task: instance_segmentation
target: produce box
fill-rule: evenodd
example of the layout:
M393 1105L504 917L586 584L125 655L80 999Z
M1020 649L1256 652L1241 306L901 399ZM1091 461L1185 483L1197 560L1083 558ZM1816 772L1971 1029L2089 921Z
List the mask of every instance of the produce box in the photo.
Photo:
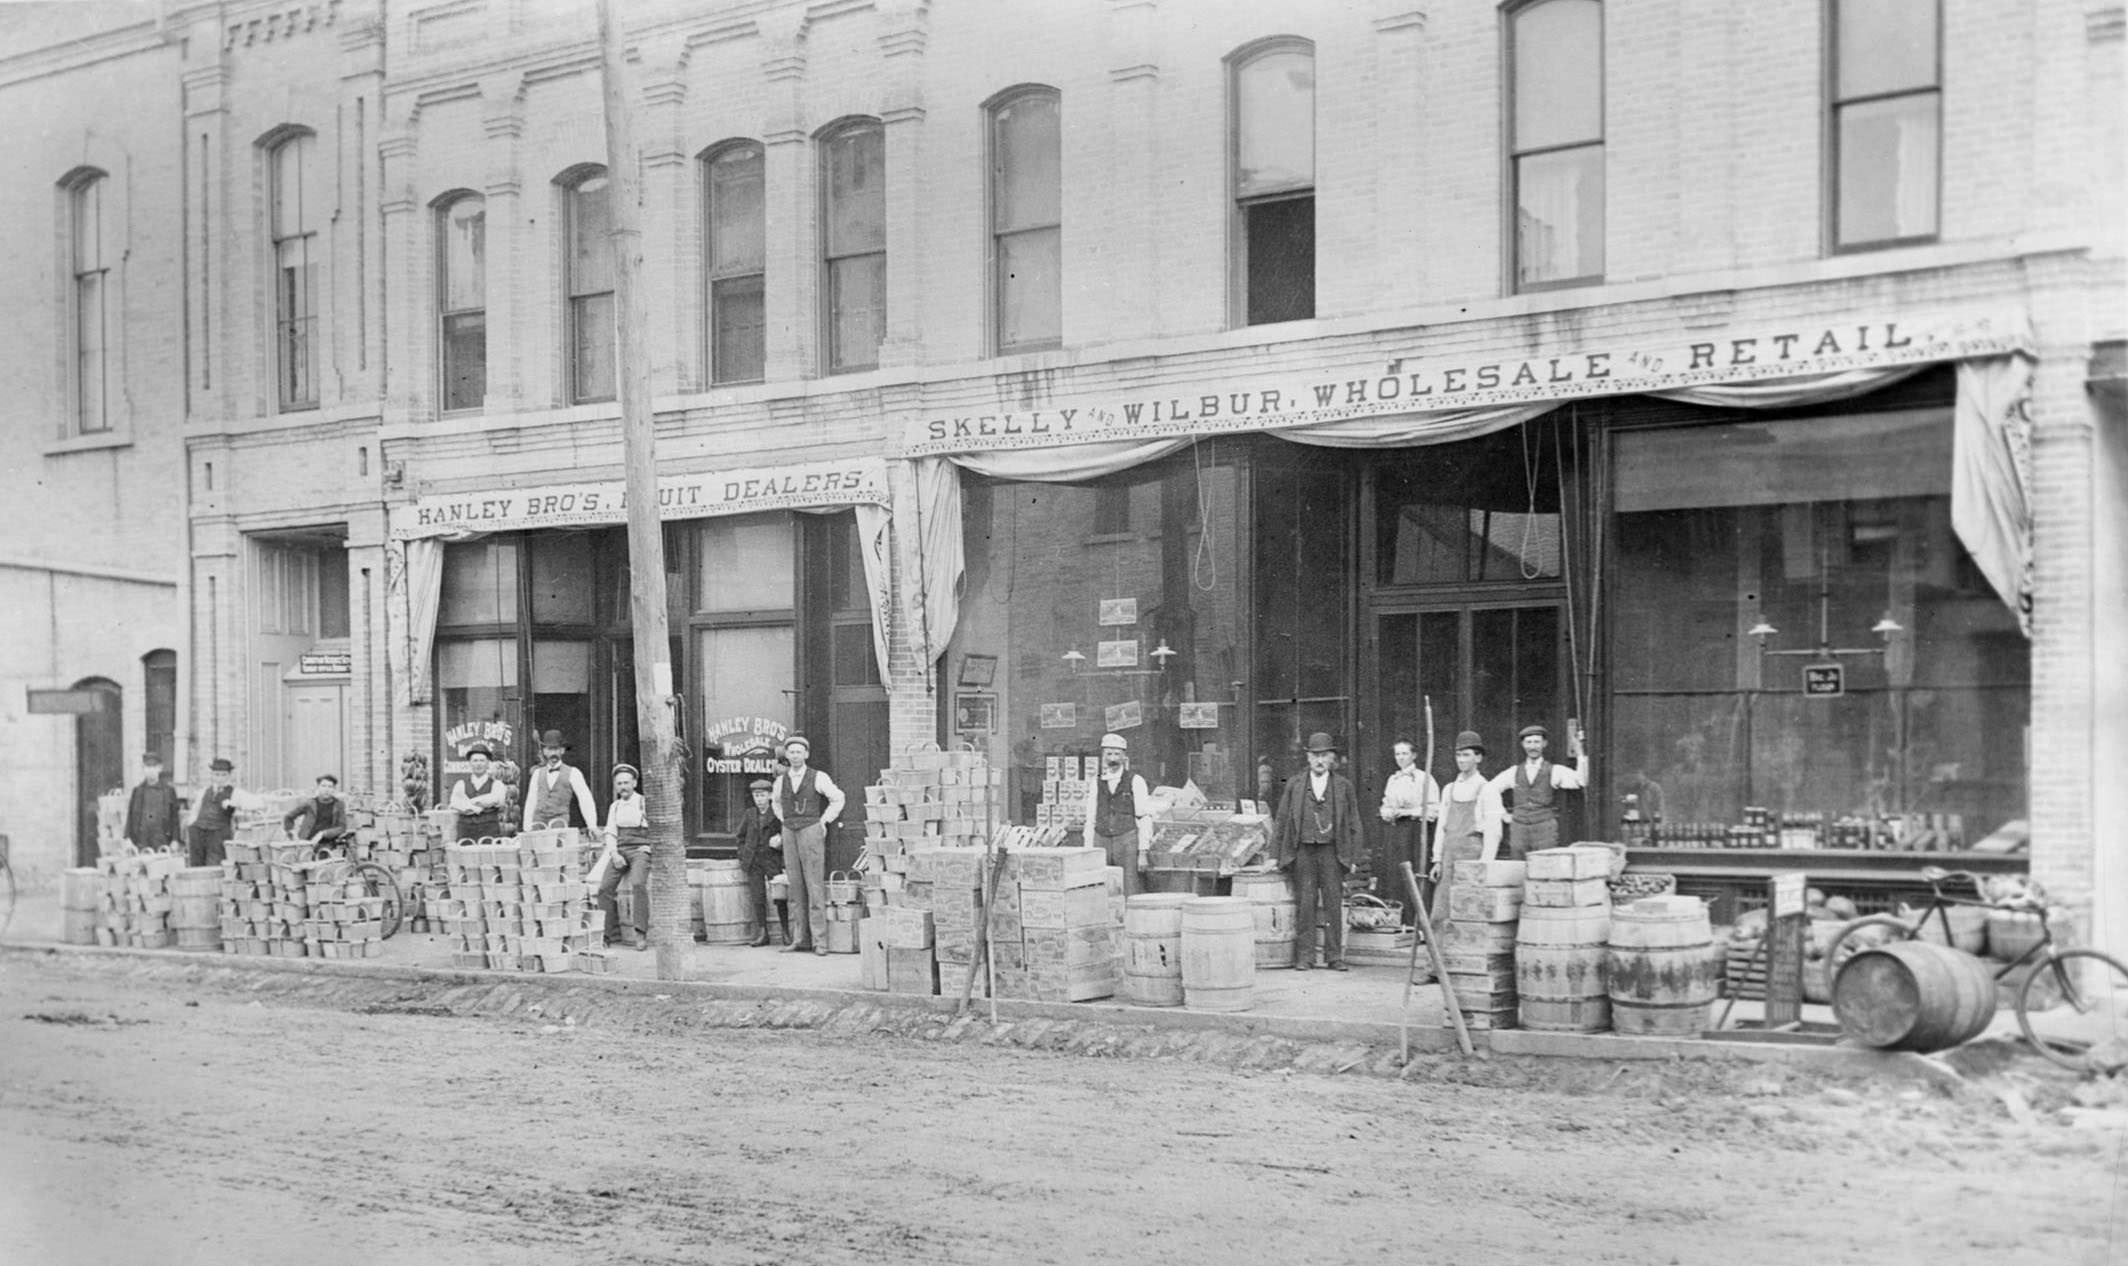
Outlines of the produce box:
M900 949L888 948L883 950L886 961L887 988L889 992L922 995L937 995L939 991L939 979L937 963L929 949Z
M1109 928L1104 925L1069 928L1028 928L1020 941L1024 960L1030 969L1048 966L1075 966L1114 961L1114 950Z
M1444 954L1459 953L1512 954L1515 943L1515 924L1510 922L1498 923L1452 919L1438 928Z
M1060 891L1078 888L1102 879L1107 864L1104 850L1092 847L1019 848L1008 853L1001 883L1016 881L1020 888L1047 891Z
M872 911L865 924L865 939L877 941L882 947L900 949L926 949L933 944L934 932L932 912L888 905Z
M1453 884L1513 888L1522 886L1526 877L1525 862L1510 860L1483 861L1466 859L1454 861L1451 876Z
M1523 890L1525 902L1532 906L1546 908L1563 908L1607 906L1610 900L1608 879L1603 878L1579 879L1529 879Z
M1512 922L1517 919L1524 899L1522 889L1452 885L1449 892L1449 907L1451 920L1490 923Z
M1061 890L1022 889L1020 895L1020 922L1026 929L1051 928L1107 927L1109 921L1109 901L1105 877L1097 872L1091 882L1079 887Z
M1547 879L1608 879L1615 853L1605 846L1578 843L1562 847L1535 851L1528 855L1526 861L1526 878L1530 880Z

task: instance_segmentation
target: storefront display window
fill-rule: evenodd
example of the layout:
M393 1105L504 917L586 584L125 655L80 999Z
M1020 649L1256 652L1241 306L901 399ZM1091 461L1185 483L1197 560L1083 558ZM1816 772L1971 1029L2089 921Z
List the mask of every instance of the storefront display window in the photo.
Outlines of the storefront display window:
M701 582L697 609L708 614L756 610L789 610L794 604L795 564L793 524L789 516L780 514L709 522L699 526Z
M488 745L499 759L514 759L518 755L515 742L521 730L521 697L518 687L519 648L515 638L471 638L439 641L437 648L436 669L437 697L442 738L443 781L437 784L439 795L447 794L448 778L469 771L463 755L475 742Z
M1252 778L1245 779L1246 671L1238 532L1240 471L1214 444L1196 454L1082 486L970 481L966 490L967 580L960 625L946 665L955 701L947 725L1010 769L1006 815L1031 822L1044 793L1048 757L1093 756L1105 731L1126 736L1134 768L1155 786L1193 782L1213 802L1255 795ZM980 671L961 671L971 657Z
M593 578L593 537L585 532L545 533L531 539L530 559L532 619L543 624L587 625L592 622Z
M1609 624L1614 774L1621 795L1654 785L1665 823L1740 823L1747 803L1780 814L1879 821L1928 814L1940 848L1971 842L2025 813L2024 736L2029 714L2029 651L2012 614L1981 577L1952 532L1949 513L1950 421L1944 410L1908 411L1623 432L1617 436Z
M450 546L446 549L438 621L440 626L514 624L517 618L518 592L518 561L516 540L506 537Z

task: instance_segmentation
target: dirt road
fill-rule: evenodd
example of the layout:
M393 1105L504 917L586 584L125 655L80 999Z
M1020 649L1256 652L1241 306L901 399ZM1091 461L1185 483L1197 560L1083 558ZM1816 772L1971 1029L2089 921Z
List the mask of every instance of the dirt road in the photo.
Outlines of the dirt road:
M1482 1070L1487 1085L1225 1069L1169 1060L1121 1060L823 1032L689 1032L617 1009L583 1025L539 1014L504 1020L424 1013L417 999L364 1015L287 991L261 996L222 976L178 986L104 963L0 958L0 1262L576 1263L1360 1262L1377 1257L1438 1263L2117 1263L2128 1259L2128 1186L2119 1131L2013 1121L1998 1106L1915 1086L1823 1084L1760 1069L1596 1066L1567 1060Z

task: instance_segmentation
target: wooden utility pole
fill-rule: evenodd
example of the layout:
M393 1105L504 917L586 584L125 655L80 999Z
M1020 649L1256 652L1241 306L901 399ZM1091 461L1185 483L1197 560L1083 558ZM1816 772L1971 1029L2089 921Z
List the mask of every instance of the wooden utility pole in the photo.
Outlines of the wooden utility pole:
M681 807L682 766L674 729L674 682L669 647L666 572L656 484L655 440L651 406L647 307L640 280L643 261L639 158L631 118L634 94L610 0L597 0L616 308L616 383L621 409L630 568L630 602L643 791L652 832L650 933L659 980L680 979L685 945L691 943Z

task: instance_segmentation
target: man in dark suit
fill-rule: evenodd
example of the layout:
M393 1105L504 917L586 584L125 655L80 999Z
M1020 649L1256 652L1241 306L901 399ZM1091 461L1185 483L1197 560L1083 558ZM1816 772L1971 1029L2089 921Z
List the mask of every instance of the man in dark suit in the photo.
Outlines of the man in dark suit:
M1330 970L1348 971L1344 955L1343 876L1356 870L1362 851L1358 798L1350 780L1334 770L1338 750L1327 733L1316 732L1307 744L1308 771L1289 780L1281 797L1274 826L1274 852L1279 868L1293 873L1296 895L1296 970L1309 970L1313 963L1318 918L1324 926L1324 958Z
M225 848L233 833L234 797L233 763L226 758L218 757L211 762L209 785L200 791L189 833L188 864L193 867L218 865L224 860Z
M143 780L132 789L127 812L125 836L134 846L143 850L159 850L178 842L181 837L181 817L176 789L165 781L160 757L151 751L143 757Z

